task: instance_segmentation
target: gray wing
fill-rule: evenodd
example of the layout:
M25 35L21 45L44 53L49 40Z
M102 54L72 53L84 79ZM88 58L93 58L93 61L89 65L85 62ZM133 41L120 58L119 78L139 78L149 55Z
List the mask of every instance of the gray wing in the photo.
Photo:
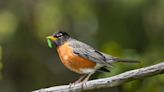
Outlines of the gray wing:
M71 39L69 42L69 44L72 48L73 46L73 52L78 55L82 57L90 60L97 63L104 64L110 64L110 60L112 63L113 59L112 56L108 55L98 51L86 44L81 42L74 39Z

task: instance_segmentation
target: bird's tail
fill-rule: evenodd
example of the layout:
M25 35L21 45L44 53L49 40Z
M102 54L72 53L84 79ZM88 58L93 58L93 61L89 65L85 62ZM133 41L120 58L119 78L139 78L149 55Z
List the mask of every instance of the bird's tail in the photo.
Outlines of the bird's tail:
M140 63L140 61L136 60L125 59L115 58L114 57L113 62L118 62L131 63Z

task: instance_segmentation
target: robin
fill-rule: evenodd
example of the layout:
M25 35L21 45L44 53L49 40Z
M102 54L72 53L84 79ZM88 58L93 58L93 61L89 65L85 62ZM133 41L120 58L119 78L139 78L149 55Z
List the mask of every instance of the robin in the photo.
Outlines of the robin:
M97 50L90 46L86 44L71 37L68 33L64 32L58 32L54 34L51 36L49 36L46 38L56 45L57 49L57 51L62 62L67 68L77 73L82 74L82 76L74 83L87 82L91 75L95 73L96 71L100 71L111 72L105 68L108 67L109 67L113 64L111 63L118 62L134 63L138 63L139 61L134 60L130 60L122 59L109 55Z

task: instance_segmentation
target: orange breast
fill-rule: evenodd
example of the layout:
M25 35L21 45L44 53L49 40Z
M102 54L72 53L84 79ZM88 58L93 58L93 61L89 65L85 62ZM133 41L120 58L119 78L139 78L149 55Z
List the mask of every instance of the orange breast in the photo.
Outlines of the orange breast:
M91 69L95 67L96 63L88 60L88 59L83 58L73 53L73 49L69 47L68 43L67 43L63 44L64 45L58 47L57 50L59 54L59 56L63 64L68 68L73 71L78 73L83 74L83 70L82 72L81 69L86 69L90 68L88 69L92 68Z

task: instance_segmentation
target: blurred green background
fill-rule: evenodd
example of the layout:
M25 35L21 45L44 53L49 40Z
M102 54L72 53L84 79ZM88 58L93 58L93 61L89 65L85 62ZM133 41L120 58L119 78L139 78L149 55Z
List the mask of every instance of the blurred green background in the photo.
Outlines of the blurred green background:
M48 48L47 43L45 37L55 32L60 29L65 30L75 38L87 43L96 48L104 52L115 56L124 58L137 59L141 61L141 64L115 64L113 69L111 73L99 73L95 74L92 78L96 78L109 77L129 70L147 66L155 64L164 61L164 0L0 0L0 92L29 92L38 89L57 85L68 84L78 79L79 75L70 71L64 67L59 58L54 47L53 49ZM120 86L119 87L102 89L95 91L90 92L157 92L163 92L164 88L164 75L159 75L150 78L142 79L130 82Z

